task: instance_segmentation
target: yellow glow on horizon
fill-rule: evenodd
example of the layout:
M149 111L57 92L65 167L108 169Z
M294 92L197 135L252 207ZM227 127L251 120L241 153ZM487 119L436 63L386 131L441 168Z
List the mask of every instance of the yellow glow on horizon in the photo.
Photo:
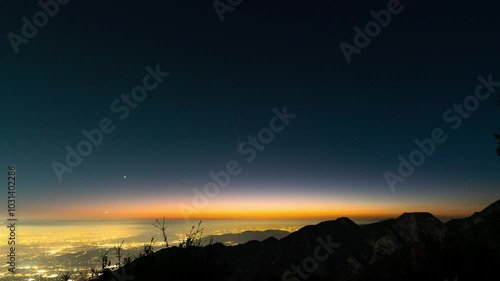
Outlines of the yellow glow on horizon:
M286 219L313 218L334 219L339 217L360 218L395 218L406 212L429 212L438 217L462 217L471 215L474 211L481 211L472 206L465 207L455 204L429 201L425 202L419 201L413 201L395 200L391 202L381 199L371 201L363 200L357 200L347 197L328 198L318 194L301 196L293 195L287 195L264 196L260 195L246 196L221 196L208 200L208 205L194 205L192 196L163 199L153 198L144 198L143 201L128 199L118 199L111 202L96 202L92 206L79 202L75 202L68 206L61 205L56 209L38 210L32 218L57 219L148 219L165 217L171 219L182 219L186 218L195 219L227 219L231 218L252 219L264 219L281 218Z
M312 207L305 205L294 207L279 205L273 205L265 207L253 208L231 208L215 206L198 214L191 214L190 218L205 218L216 219L221 218L268 219L275 218L294 219L319 218L332 219L340 217L359 218L396 218L406 212L429 212L435 216L440 217L457 217L468 216L472 214L472 210L468 212L462 209L443 209L430 206L426 208L410 206L405 208L405 206L389 208L385 208L377 204L365 205L345 205L334 209L329 206L316 204ZM146 218L150 218L155 217L155 213L143 213ZM173 216L173 218L182 218L182 213L177 216Z

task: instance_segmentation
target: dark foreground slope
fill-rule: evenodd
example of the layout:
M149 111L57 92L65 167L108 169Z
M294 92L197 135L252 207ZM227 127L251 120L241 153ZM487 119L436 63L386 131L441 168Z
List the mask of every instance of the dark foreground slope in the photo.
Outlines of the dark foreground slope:
M149 280L288 280L292 281L305 280L431 280L476 280L498 280L500 265L500 200L481 211L465 219L454 220L444 223L429 213L406 213L395 219L387 220L361 227L346 217L324 222L317 225L305 227L280 240L270 238L261 242L253 241L235 246L227 247L219 243L203 247L190 247L183 249L177 247L161 250L147 257L139 258L126 266L125 272L137 281ZM113 278L110 273L98 280L109 280Z

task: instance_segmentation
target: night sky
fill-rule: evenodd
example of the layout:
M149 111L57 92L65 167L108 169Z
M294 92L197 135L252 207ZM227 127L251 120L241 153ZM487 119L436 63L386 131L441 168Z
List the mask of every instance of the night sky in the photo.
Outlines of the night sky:
M402 12L392 15L391 22L347 63L339 45L342 41L354 46L355 27L363 28L373 17L369 11L387 9L387 1L279 1L243 1L221 21L211 1L72 1L59 7L58 13L26 44L20 44L16 55L7 35L11 32L22 35L23 17L32 20L33 14L41 9L36 1L4 1L0 4L2 40L0 46L2 73L0 78L1 108L0 162L6 173L8 164L16 164L18 172L18 216L27 219L181 217L180 205L193 206L194 188L201 189L212 180L208 173L224 170L230 160L238 161L242 171L203 208L198 208L193 217L377 217L396 216L406 211L429 211L441 217L464 216L480 210L500 198L500 162L495 153L496 144L492 134L500 129L500 113L497 103L500 87L454 130L455 122L445 122L442 114L475 92L480 76L500 82L500 51L498 5L458 0L444 4L436 1L401 1ZM402 183L391 190L384 176L386 170L397 174L400 154L405 158L417 148L413 140L430 138L435 128L442 128L448 138ZM115 127L71 173L65 173L60 182L53 168L54 160L65 165L66 145L75 148L85 137L81 131L96 129L103 118L109 118ZM153 69L157 66L169 75L121 120L123 112L115 113L110 104L142 83L148 65ZM240 149L250 147L248 137L257 135L284 106L294 117L250 162Z

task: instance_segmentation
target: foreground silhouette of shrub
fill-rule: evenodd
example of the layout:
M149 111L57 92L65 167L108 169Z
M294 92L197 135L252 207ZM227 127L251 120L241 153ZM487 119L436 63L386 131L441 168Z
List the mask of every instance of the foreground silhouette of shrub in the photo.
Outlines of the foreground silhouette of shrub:
M116 265L119 267L123 266L122 265L122 248L124 241L123 239L122 241L119 245L114 248L117 259L117 261Z
M63 281L67 281L71 279L72 275L71 276L70 272L62 272L64 273L60 273L59 276L59 280Z
M143 249L144 250L140 252L138 257L147 257L151 256L154 252L155 237L152 237L149 243L148 244L144 244Z
M203 246L206 241L202 240L203 229L201 226L202 221L199 222L196 228L192 226L190 231L178 246L169 247L165 231L166 227L165 222L161 223L157 220L154 226L162 231L165 248L154 252L155 237L151 238L150 242L144 245L143 249L136 258L128 255L119 263L123 266L117 269L116 273L120 273L124 268L127 275L134 276L134 281L150 280L208 280L207 278L218 280L222 280L224 271L224 267L222 262L216 258L216 254L226 247L219 243L213 245L211 239L207 246ZM102 270L99 271L97 278L92 280L109 281L113 276L109 267L110 261L107 255L109 250L101 256L101 264ZM119 246L121 259L121 250L123 242ZM213 247L213 249L207 251L207 247ZM117 247L114 252L117 253ZM204 247L204 251L200 250Z
M222 280L224 273L224 261L220 257L220 253L225 247L221 244L214 245L212 240L208 241L208 245L204 245L207 241L202 239L203 232L204 228L201 227L202 221L200 221L195 230L195 226L192 226L191 230L181 242L178 247L173 247L161 253L157 256L162 259L162 261L169 265L169 276L174 280L205 280L208 278L215 280ZM162 270L156 273L161 274Z
M163 239L164 239L165 247L168 248L169 246L167 238L166 229L165 217L164 216L161 225L158 219L156 219L156 223L155 223L152 225L162 231Z
M154 254L148 257L141 257L136 259L129 265L125 267L127 274L138 276L133 281L150 280L223 280L223 266L216 257L215 253L220 252L220 248L213 251L207 251L210 247L219 246L223 248L225 247L221 244L202 247L198 247L182 248L175 246L155 252Z

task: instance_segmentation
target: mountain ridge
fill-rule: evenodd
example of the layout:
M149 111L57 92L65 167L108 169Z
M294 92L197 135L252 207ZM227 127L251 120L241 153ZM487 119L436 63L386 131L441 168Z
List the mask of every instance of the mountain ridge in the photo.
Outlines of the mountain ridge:
M496 265L500 264L500 199L482 210L466 218L453 220L444 223L429 212L406 212L394 219L385 220L361 226L345 217L305 226L280 239L270 238L260 241L252 241L234 246L225 246L219 243L202 247L190 247L183 249L176 247L161 250L147 257L139 258L124 268L136 277L135 281L148 280L162 280L167 267L171 270L168 274L170 280L260 280L265 281L284 280L342 280L348 281L355 280L453 280L457 275L460 280L474 280L496 276ZM313 265L314 270L307 271Z

